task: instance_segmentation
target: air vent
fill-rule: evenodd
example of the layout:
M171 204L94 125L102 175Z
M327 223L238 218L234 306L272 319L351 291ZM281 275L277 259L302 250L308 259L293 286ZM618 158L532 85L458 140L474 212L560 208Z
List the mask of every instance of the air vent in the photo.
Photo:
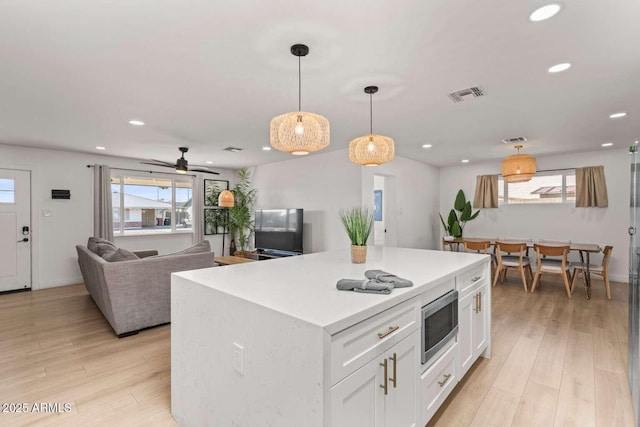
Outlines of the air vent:
M454 102L458 103L463 101L465 97L469 97L476 98L484 96L485 92L479 87L471 87L466 89L462 89L451 93L447 96Z
M507 138L502 140L503 143L505 144L522 143L527 141L528 140L524 137L513 137L511 138Z
M223 151L235 152L239 152L243 150L242 148L234 147L231 146L224 148Z

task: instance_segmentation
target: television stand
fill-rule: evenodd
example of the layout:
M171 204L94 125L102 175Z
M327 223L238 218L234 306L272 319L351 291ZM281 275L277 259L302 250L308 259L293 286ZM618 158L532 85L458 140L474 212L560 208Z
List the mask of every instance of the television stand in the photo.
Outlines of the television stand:
M246 258L260 261L291 256L301 255L300 253L287 251L277 250L266 250L260 251L254 250L256 251L246 252L244 253L244 257Z

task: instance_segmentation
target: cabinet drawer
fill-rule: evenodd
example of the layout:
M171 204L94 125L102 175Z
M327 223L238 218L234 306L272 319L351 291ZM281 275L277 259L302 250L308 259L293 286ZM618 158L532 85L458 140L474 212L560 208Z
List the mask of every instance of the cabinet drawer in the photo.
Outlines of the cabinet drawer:
M475 286L479 284L485 279L485 274L487 267L486 263L467 271L460 274L456 277L456 288L460 294L460 298L462 298L472 291Z
M400 304L361 322L333 336L331 340L331 383L335 384L342 379L362 366L367 362L397 343L419 327L419 301L414 299Z
M422 409L421 420L421 425L425 425L448 396L458 382L458 376L456 371L457 343L454 343L438 360L421 375L420 381Z

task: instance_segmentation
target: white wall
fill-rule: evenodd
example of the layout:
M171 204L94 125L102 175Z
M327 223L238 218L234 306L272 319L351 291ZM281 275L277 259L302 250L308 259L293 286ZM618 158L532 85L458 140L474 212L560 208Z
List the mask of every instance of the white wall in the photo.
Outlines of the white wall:
M314 154L285 161L256 166L252 180L257 191L256 208L304 208L303 248L305 253L348 248L349 241L339 219L339 209L359 206L361 199L361 167L350 162L346 150Z
M107 164L113 167L149 170L154 168L133 160L107 156L0 145L0 168L32 170L32 289L38 289L83 282L78 266L75 245L80 244L86 245L87 238L92 235L92 169L85 167L89 164ZM169 253L189 247L192 243L192 234L188 233L184 235L124 237L116 238L116 244L130 250L147 249L157 249L161 253ZM51 200L51 189L69 189L71 193L71 200ZM219 179L233 179L233 171L218 169L222 173ZM213 251L219 251L219 236L211 236ZM43 209L48 209L52 214L48 217L43 217L41 213ZM166 172L171 170L163 168L155 168L159 172Z
M514 205L501 206L497 209L484 209L476 219L468 223L464 230L465 236L480 236L491 237L506 236L564 240L614 246L610 266L610 275L613 280L626 282L628 278L628 254L629 238L627 232L629 225L630 157L624 149L604 150L597 151L537 158L537 169L541 170L603 165L607 183L609 204L609 208L576 208L574 204ZM440 169L440 211L445 218L452 206L458 189L463 189L468 198L472 199L475 192L476 175L500 173L500 161L477 164L470 164ZM592 262L601 263L601 256L593 255ZM442 235L443 231L436 216L435 220Z
M438 243L439 237L438 228L434 225L434 219L438 217L439 183L439 169L404 157L397 156L393 161L376 167L362 167L362 205L373 207L374 175L385 175L385 190L388 195L396 200L388 199L385 204L386 210L395 209L395 212L387 212L385 224L387 231L387 238L393 239L386 246L392 246L412 248L435 249L439 247Z
M415 161L400 157L387 164L376 167L363 167L349 162L347 149L258 166L255 170L254 180L257 191L257 208L303 208L305 212L304 245L305 253L348 248L349 241L339 219L338 209L364 205L373 208L374 175L385 175L385 193L389 194L389 185L395 186L396 224L385 223L387 228L395 227L396 246L419 248L437 248L436 228L431 227L432 217L437 216L438 200L438 169ZM373 245L373 238L368 242ZM394 216L388 214L387 219Z

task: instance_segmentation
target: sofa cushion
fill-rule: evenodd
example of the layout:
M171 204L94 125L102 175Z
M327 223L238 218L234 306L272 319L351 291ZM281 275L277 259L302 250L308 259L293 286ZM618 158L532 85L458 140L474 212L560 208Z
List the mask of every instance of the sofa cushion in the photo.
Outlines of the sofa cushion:
M210 252L210 244L208 240L204 240L199 243L182 251L175 253L176 255L179 254L190 254L195 253Z
M96 237L90 237L87 244L87 248L91 251L102 257L106 253L115 252L117 248L114 243L105 239L100 238Z
M119 248L114 251L105 253L102 257L105 260L109 262L115 262L124 261L139 260L140 258L130 251L122 248Z

